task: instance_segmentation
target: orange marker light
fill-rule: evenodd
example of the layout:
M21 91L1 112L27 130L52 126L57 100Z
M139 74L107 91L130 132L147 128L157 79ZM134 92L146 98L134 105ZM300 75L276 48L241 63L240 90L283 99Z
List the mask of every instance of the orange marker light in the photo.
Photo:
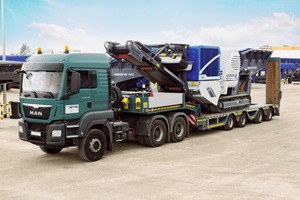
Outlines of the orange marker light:
M37 49L37 54L42 54L42 50L39 46Z
M69 52L69 45L68 47L66 44L64 53L68 54Z

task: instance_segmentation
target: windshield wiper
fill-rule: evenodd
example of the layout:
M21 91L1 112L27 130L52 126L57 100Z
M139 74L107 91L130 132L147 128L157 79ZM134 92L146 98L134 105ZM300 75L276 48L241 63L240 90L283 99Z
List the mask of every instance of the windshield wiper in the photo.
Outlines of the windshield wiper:
M23 96L26 97L30 97L32 95L30 93L26 92L24 92Z
M42 97L46 98L54 98L54 94L51 92L46 92L47 94Z
M24 97L30 97L34 96L32 97L37 98L40 96L40 97L42 96L43 98L54 99L55 97L55 95L51 92L41 91L35 92L37 91L24 91L23 94ZM43 93L43 97L42 95Z
M38 97L37 92L33 91L29 91L31 92L24 92L23 96L26 97L31 97L31 93L33 93L34 97L37 98Z
M32 93L33 93L35 98L38 98L37 92L36 91L32 91Z

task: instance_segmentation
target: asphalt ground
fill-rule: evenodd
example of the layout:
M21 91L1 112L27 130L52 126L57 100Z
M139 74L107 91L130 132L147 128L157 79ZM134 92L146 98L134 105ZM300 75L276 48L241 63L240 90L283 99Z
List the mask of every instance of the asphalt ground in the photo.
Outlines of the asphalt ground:
M83 162L77 154L77 148L68 148L56 155L48 155L42 152L38 146L19 140L18 135L17 119L6 118L0 121L0 199L102 199L166 199L170 200L197 199L300 199L300 134L299 130L300 118L300 85L282 85L283 97L281 103L281 115L274 117L272 121L259 124L248 124L243 128L235 128L230 131L219 130L201 131L193 131L190 137L179 143L169 143L157 148L150 148L141 146L136 142L118 143L112 152L107 151L101 161L93 162ZM253 101L264 102L264 84L254 84L252 88L252 95ZM7 97L9 101L18 101L18 90L12 88Z

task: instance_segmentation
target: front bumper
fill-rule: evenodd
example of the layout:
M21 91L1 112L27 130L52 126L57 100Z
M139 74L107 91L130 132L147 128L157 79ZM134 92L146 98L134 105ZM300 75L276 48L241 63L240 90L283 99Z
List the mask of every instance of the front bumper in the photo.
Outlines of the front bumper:
M38 124L30 122L26 122L25 123L23 119L20 119L18 125L19 123L19 137L21 140L30 142L37 145L43 146L64 147L66 146L66 126L64 122L58 121L51 124Z

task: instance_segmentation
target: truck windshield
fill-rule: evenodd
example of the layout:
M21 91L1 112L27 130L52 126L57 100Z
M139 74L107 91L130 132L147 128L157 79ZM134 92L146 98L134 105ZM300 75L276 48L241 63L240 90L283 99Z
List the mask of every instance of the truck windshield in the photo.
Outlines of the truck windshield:
M25 97L46 98L56 98L58 94L62 76L62 72L37 71L27 71L23 76L22 89L22 93L21 95Z

